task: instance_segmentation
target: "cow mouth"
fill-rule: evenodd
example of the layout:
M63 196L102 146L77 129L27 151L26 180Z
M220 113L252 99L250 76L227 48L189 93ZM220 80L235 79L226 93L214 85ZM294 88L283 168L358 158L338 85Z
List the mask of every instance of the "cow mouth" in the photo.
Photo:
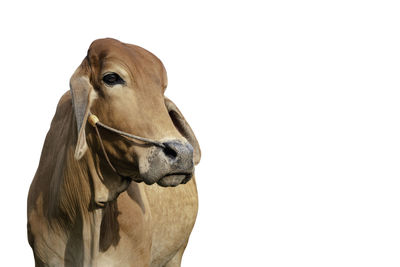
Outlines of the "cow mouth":
M180 184L185 184L192 178L193 174L194 173L172 173L166 175L157 181L157 184L164 187L174 187L179 185Z

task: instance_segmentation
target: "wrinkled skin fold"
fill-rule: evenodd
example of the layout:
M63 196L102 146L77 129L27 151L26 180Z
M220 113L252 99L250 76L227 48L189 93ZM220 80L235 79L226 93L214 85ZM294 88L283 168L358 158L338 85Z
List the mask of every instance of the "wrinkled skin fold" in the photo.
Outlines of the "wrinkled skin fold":
M31 185L28 197L28 240L33 250L36 266L180 266L181 259L196 219L198 204L194 173L195 165L199 163L201 155L200 148L193 131L175 104L163 95L167 86L166 70L160 60L145 49L111 39L99 39L92 43L85 58L72 76L70 82L70 91L64 94L60 100L44 144L38 168ZM162 142L165 147L159 147L136 140L129 140L109 131L99 129L105 152L93 127L86 121L90 113L95 114L104 123L122 131ZM105 159L105 153L115 168L117 173Z

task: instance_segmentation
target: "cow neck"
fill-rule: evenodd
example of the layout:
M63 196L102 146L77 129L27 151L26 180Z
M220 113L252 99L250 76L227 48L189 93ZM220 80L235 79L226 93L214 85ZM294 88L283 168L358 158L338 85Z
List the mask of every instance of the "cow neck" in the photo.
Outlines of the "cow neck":
M82 262L84 266L97 266L97 259L102 250L100 246L101 242L101 237L100 235L103 219L105 215L107 205L112 205L111 202L115 200L121 191L125 190L129 186L129 182L125 181L119 176L115 174L98 154L91 150L91 145L82 160L76 161L73 156L73 148L68 156L67 169L74 170L79 170L77 175L72 176L67 170L64 178L69 179L79 179L87 182L81 184L81 188L78 188L80 194L87 194L92 197L85 199L85 202L74 206L78 209L73 213L75 217L71 219L71 226L65 229L68 233L66 243L77 244L82 244L78 247L66 248L65 257L75 264Z

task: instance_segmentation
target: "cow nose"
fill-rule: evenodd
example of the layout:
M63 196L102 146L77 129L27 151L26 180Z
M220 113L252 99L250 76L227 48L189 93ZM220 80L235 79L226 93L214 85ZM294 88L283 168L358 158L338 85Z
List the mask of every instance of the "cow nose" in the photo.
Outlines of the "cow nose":
M177 150L178 150L176 146L174 146L174 143L170 142L166 142L164 143L163 143L165 147L163 149L164 154L171 159L176 159L177 155L178 155Z
M171 141L165 142L163 143L165 147L163 148L163 152L166 157L171 161L171 163L183 161L188 161L193 159L193 147L188 143L183 143L179 141Z
M183 141L174 139L163 142L163 148L158 147L154 149L149 150L151 154L146 157L146 162L139 164L139 170L144 182L148 184L152 184L155 182L161 186L176 186L183 183L187 183L192 178L194 171L193 148L191 144L186 141Z

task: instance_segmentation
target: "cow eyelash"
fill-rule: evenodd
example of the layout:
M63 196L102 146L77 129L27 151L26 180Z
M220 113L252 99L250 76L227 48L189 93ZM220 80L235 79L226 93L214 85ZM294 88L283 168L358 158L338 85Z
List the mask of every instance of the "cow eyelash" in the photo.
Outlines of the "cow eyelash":
M123 84L126 82L116 73L107 73L109 74L105 74L102 79L104 83L105 83L112 86L118 84Z

